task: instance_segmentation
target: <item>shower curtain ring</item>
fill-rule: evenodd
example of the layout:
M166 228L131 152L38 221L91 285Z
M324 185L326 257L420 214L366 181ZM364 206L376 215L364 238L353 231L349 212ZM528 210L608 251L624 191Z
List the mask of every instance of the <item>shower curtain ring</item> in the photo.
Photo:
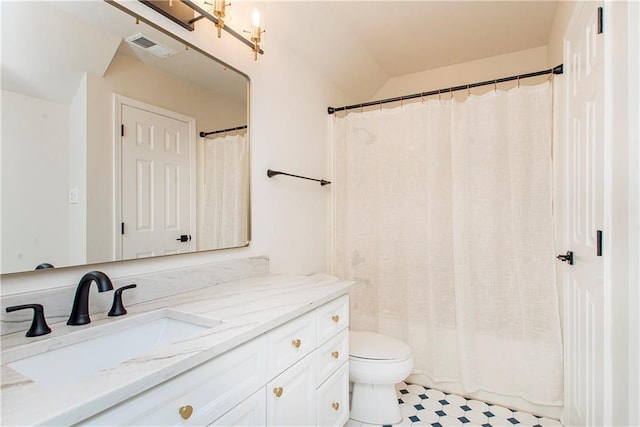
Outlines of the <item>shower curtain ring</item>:
M382 101L380 101L379 106L380 111L382 111Z
M494 80L494 93L497 93L497 80Z
M441 92L439 88L438 90L438 98L440 102L441 100Z
M468 96L472 95L471 94L470 91L470 86L471 85L467 84L467 88Z
M518 75L517 78L517 87L520 88L520 75Z
M452 87L449 88L450 96L450 100L454 100L453 99Z

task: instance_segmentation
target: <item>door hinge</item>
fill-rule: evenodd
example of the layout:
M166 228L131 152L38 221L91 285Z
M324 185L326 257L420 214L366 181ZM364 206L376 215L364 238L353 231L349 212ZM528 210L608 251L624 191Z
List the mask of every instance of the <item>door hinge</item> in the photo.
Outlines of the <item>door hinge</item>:
M124 126L122 123L121 128L121 137L125 136L124 135Z
M598 34L602 34L603 32L603 7L598 7L597 18L597 32Z
M121 224L121 234L124 235L125 233L125 225L123 221Z

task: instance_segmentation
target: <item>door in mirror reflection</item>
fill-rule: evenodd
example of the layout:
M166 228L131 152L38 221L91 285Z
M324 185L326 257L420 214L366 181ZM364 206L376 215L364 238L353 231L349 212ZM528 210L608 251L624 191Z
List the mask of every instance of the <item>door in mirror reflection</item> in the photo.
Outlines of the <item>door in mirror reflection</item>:
M153 106L137 103L141 108L125 104L120 107L122 120L121 137L121 181L123 185L121 194L121 242L123 259L141 258L159 255L170 255L191 251L194 243L191 238L183 239L179 236L193 234L191 216L195 210L191 195L195 190L195 175L192 171L192 155L195 145L191 129L195 120L167 111L161 111Z

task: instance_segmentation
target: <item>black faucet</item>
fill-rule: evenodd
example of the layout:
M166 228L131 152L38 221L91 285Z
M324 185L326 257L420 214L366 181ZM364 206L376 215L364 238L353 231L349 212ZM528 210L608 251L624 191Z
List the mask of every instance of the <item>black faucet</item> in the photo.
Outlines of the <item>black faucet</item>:
M79 282L76 291L71 314L67 323L69 325L81 325L90 323L89 310L89 289L92 282L95 281L98 287L98 292L103 292L113 290L113 286L110 279L106 274L99 271L91 271L83 276Z

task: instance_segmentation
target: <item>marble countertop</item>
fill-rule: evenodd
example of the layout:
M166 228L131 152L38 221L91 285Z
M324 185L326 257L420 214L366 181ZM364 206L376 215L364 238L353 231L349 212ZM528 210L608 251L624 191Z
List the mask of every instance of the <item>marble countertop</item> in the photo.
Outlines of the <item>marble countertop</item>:
M113 318L104 313L91 314L92 323L81 326L68 326L64 323L51 324L52 333L41 337L26 338L23 332L2 336L2 349L1 382L2 425L67 425L79 422L196 366L348 292L352 283L326 275L299 276L266 275L218 285L127 307L128 315ZM74 334L91 334L91 329L103 325L125 327L153 311L169 309L225 322L221 325L193 338L167 346L151 355L130 360L75 381L53 386L36 383L7 366L13 361L54 349L58 346L57 339L70 337Z

